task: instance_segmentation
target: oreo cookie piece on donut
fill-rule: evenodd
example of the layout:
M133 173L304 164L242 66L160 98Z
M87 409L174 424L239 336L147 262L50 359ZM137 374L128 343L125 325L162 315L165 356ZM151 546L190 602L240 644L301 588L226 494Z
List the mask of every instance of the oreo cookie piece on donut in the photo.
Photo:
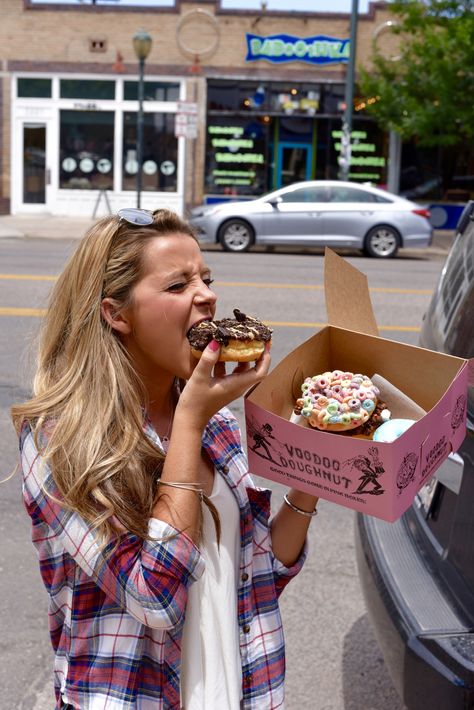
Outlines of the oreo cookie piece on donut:
M265 342L271 342L272 330L257 319L242 312L238 309L233 309L234 318L226 318L214 321L206 320L192 326L187 335L193 355L199 359L203 351L211 340L216 340L221 346L219 361L248 362L258 360L265 350Z

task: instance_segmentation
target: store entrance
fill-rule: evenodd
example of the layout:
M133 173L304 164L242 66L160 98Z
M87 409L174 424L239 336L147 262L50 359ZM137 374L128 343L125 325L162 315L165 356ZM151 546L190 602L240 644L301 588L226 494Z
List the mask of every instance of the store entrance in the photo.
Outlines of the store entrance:
M23 123L23 160L22 169L23 177L22 202L26 205L45 205L46 201L46 128L46 124L32 123Z
M312 146L299 143L280 142L278 146L278 166L276 178L276 187L280 188L294 183L311 179L312 161L313 153Z
M49 120L21 119L14 122L15 129L12 136L12 154L15 158L12 167L11 213L42 213L50 211L51 201L51 188L50 161L52 136L51 124Z

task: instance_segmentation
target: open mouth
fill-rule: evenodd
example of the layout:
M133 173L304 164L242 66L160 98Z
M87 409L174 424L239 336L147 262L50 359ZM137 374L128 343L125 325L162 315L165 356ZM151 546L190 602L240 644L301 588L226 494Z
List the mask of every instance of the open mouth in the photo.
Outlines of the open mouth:
M189 336L190 331L195 327L201 323L204 322L209 322L213 319L209 316L196 321L189 329L187 332L187 336Z

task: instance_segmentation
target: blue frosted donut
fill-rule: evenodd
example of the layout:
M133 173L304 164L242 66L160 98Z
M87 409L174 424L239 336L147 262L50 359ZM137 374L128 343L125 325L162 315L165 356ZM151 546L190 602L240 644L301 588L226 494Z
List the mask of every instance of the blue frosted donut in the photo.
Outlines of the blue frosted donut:
M380 425L375 431L372 437L374 441L386 443L392 442L398 438L409 428L414 424L416 420L406 419L391 419Z

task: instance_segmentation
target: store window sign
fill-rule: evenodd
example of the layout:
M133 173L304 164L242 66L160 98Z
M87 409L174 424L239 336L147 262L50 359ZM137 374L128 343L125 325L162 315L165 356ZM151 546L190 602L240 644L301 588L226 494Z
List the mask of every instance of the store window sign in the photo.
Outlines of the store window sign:
M347 63L350 52L350 40L318 35L306 38L301 38L285 34L272 35L267 37L246 33L247 49L246 61L265 60L274 63L281 63L295 61L300 61L314 64Z
M79 165L80 170L85 173L89 173L93 171L94 167L94 162L89 158L84 158L80 160Z
M62 167L65 172L70 173L74 172L77 166L77 163L75 159L71 157L66 157L62 162Z
M112 168L112 163L109 159L105 158L102 158L97 161L97 170L102 174L106 174L110 172Z

